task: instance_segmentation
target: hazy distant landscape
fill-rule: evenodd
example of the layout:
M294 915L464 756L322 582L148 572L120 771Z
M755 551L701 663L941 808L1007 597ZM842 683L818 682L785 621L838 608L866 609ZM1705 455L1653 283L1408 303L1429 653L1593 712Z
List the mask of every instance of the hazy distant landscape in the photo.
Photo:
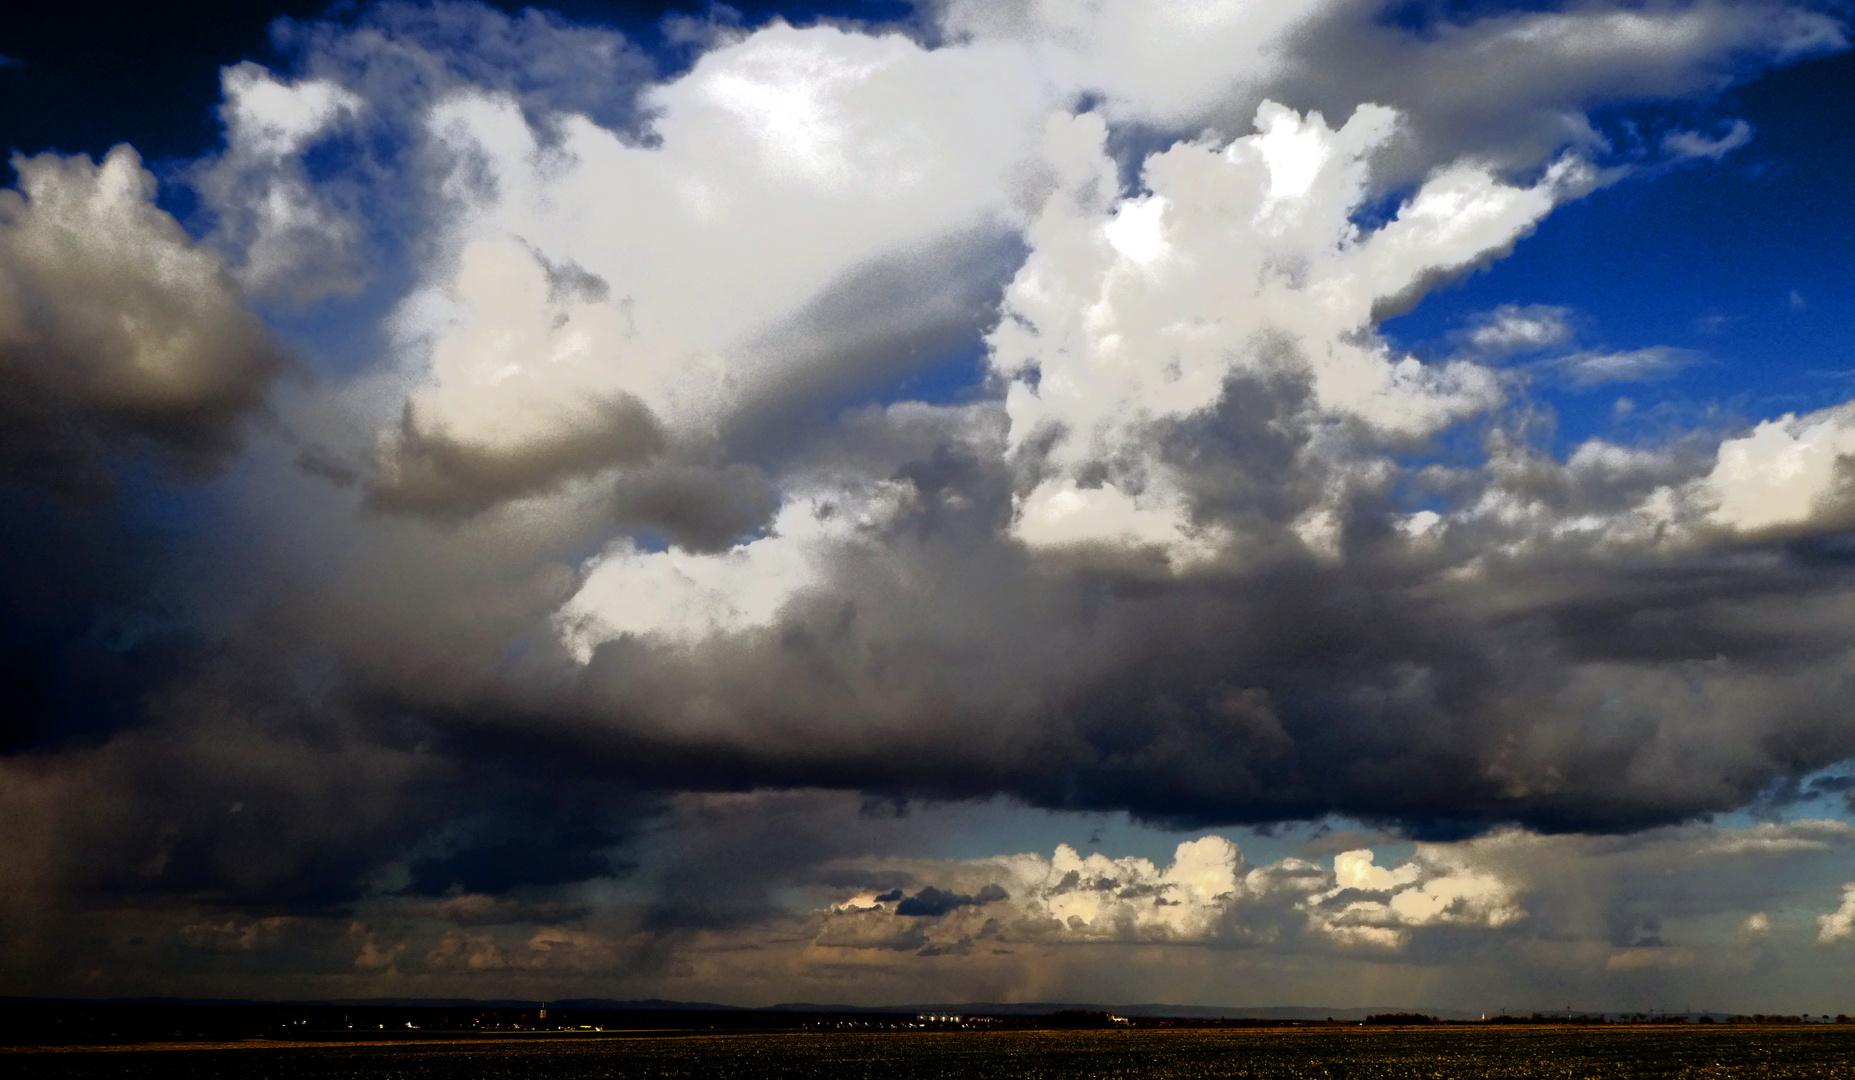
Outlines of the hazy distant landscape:
M829 1034L644 1034L602 1039L536 1037L472 1043L286 1045L258 1043L228 1046L7 1052L1 1061L18 1080L87 1080L125 1076L225 1080L379 1076L410 1080L498 1080L542 1076L564 1080L600 1078L768 1077L906 1080L970 1076L1096 1078L1298 1078L1535 1077L1646 1078L1731 1077L1800 1078L1844 1075L1855 1054L1855 1026L1823 1025L1752 1028L1655 1026L1595 1027L1313 1027L1307 1028Z
M0 998L0 1047L120 1047L147 1045L330 1042L441 1042L446 1040L600 1038L655 1033L1003 1032L1040 1030L1373 1027L1441 1026L1491 1028L1580 1026L1723 1025L1756 1029L1790 1025L1853 1025L1850 1016L1668 1012L1469 1012L1445 1009L1353 1008L1313 1005L1251 1007L1138 1004L1112 1005L1043 1002L900 1004L881 1007L789 1002L760 1008L663 1000L564 999L545 1003L519 1000L393 999L279 1002L152 999L107 1000Z
M25 1080L88 1080L121 1077L281 1080L373 1076L420 1080L738 1077L911 1079L956 1077L1255 1078L1577 1077L1582 1078L1814 1077L1846 1075L1855 1054L1855 1024L1846 1016L1579 1014L1472 1017L1301 1006L1250 1009L1155 1005L1107 1007L1033 1003L894 1006L886 1009L798 1003L755 1009L694 1002L585 999L548 1003L423 1000L306 1002L68 1001L16 999L0 1003L0 1069Z

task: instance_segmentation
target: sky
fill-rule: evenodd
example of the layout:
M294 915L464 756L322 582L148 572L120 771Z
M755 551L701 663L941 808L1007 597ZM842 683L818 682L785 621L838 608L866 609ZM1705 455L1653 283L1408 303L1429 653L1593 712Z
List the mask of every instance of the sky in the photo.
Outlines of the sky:
M579 2L536 8L463 2L43 5L0 31L0 577L0 995L681 1000L746 1005L1031 1001L1531 1010L1855 1012L1855 141L1850 6L1773 0L1542 3L1334 0L934 0L801 6Z

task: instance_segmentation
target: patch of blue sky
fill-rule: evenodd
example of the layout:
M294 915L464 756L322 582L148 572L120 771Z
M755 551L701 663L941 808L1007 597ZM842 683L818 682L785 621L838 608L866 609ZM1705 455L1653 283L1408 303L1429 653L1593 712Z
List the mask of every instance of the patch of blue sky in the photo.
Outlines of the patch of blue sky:
M303 305L287 297L256 301L255 306L276 338L285 345L313 378L345 379L377 368L393 346L391 339L392 313L410 291L418 277L404 244L385 245L369 253L379 256L366 266L361 290L357 294L328 296Z
M1774 782L1746 805L1730 812L1710 816L1711 822L1722 827L1743 828L1761 823L1793 821L1801 819L1830 819L1855 823L1855 807L1850 804L1855 795L1855 760L1841 762L1795 777L1784 777Z
M370 158L383 161L393 161L410 148L404 137L383 126L365 136L347 128L338 128L325 137L316 140L304 149L300 159L305 178L314 186L353 173L367 164Z
M331 185L351 211L350 220L362 226L357 250L348 254L357 275L355 291L322 296L306 304L288 295L252 298L265 321L314 373L340 379L376 367L390 344L386 337L393 309L413 290L425 270L417 263L423 249L417 238L430 212L416 186L418 144L406 131L390 123L374 123L361 130L340 127L306 147L300 161L311 185ZM203 211L179 219L196 235L204 235L212 225ZM164 196L170 187L185 189L185 183L163 184Z
M936 405L965 404L987 396L989 370L984 342L974 341L926 362L895 381L878 387L858 403L889 405L907 400Z
M1382 325L1394 342L1431 356L1449 351L1451 333L1502 304L1544 304L1570 307L1593 331L1579 346L1616 352L1662 347L1690 350L1707 358L1650 382L1574 386L1542 384L1537 395L1558 414L1554 445L1560 451L1615 428L1618 396L1631 397L1637 411L1666 402L1689 412L1730 412L1746 422L1835 404L1848 398L1855 358L1855 144L1833 135L1855 124L1855 97L1846 93L1855 63L1846 54L1779 71L1719 101L1713 115L1744 116L1757 132L1750 143L1718 163L1698 162L1648 178L1626 180L1557 210L1507 258L1427 298L1417 309Z
M1420 36L1433 33L1444 27L1502 15L1540 12L1554 10L1564 5L1551 0L1394 0L1382 7L1376 19L1381 25L1399 28Z
M203 238L211 229L214 219L197 191L186 182L186 172L192 163L188 161L165 161L147 164L158 179L154 200L156 207L172 216L195 241Z
M1393 492L1393 504L1402 511L1430 510L1441 513L1450 509L1450 500L1430 487L1423 473L1425 467L1436 466L1452 469L1476 468L1486 460L1486 441L1492 418L1483 417L1456 424L1432 436L1421 450L1395 455L1403 471Z

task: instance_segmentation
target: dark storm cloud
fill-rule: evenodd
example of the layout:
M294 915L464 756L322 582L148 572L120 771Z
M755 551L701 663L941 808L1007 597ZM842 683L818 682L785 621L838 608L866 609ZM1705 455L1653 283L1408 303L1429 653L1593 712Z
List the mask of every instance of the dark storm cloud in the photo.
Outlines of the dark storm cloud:
M1791 562L1780 548L1756 547L1645 566L1491 566L1480 580L1449 585L1387 542L1341 571L1288 554L1250 573L1189 582L1125 581L1089 574L1056 581L1023 572L1020 554L972 544L990 530L935 501L883 534L878 547L839 564L854 593L801 602L778 627L692 653L625 641L605 645L589 666L576 705L552 716L475 714L473 725L504 726L621 770L630 762L689 786L820 785L964 798L1005 792L1054 809L1121 809L1181 825L1311 818L1334 812L1446 833L1512 820L1547 830L1636 828L1742 805L1775 777L1821 767L1854 753L1837 666L1846 579ZM666 730L650 720L696 695L723 706L696 729ZM903 582L937 581L929 600ZM877 746L859 733L886 732Z
M14 820L43 827L57 820L70 848L39 853L73 895L219 898L289 910L321 910L378 890L413 896L507 890L519 884L549 884L614 873L623 866L601 856L652 810L619 787L559 781L510 761L493 770L445 756L412 724L360 732L352 716L308 692L251 674L261 661L250 656L196 662L191 678L150 697L148 721L97 746L71 749L55 758L19 758L8 769Z
M674 465L629 471L619 482L615 498L618 520L661 531L673 542L692 551L711 552L726 550L746 535L763 526L776 507L776 493L767 475L757 468L739 463L718 468L689 465Z
M912 896L900 898L895 909L896 915L908 917L938 917L959 908L990 903L1006 899L1008 895L1003 888L994 884L986 887L975 895L957 894L928 885Z
M569 429L519 454L487 453L437 432L420 431L409 408L391 457L369 487L370 504L378 508L442 516L475 513L521 495L541 494L578 476L650 460L664 447L661 427L642 402L625 395L594 409L578 430Z
M358 905L380 897L405 906L396 923L472 926L584 920L585 907L547 894L553 886L629 873L622 849L662 813L662 802L609 777L573 779L515 756L487 763L448 753L439 734L414 720L371 712L318 672L278 669L271 649L194 643L170 652L161 679L144 679L143 696L111 735L70 730L89 706L76 694L31 750L0 761L0 800L11 830L0 856L10 888L0 912L11 992L86 992L72 972L102 961L155 992L168 992L186 978L313 974L357 971L348 958L365 944L343 929ZM232 966L202 957L222 954Z
M4 635L4 657L0 664L0 745L7 750L107 738L112 731L141 721L143 695L167 682L177 658L189 653L191 630L171 605L164 605L156 585L169 550L110 505L88 502L74 507L68 500L29 488L0 492L0 586L6 599L0 630Z

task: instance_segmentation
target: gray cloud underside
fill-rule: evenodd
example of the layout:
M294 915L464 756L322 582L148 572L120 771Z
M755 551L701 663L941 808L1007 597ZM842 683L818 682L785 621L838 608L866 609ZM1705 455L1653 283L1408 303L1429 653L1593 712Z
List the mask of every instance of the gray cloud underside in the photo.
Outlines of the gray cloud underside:
M1364 519L1348 565L1337 571L1291 549L1249 571L1184 582L1041 576L1013 546L992 542L1008 509L1007 480L946 449L897 470L916 481L921 506L838 567L833 589L796 603L779 625L690 649L625 639L602 646L583 675L460 708L448 726L491 744L550 745L588 765L690 785L855 787L952 798L1007 793L1050 808L1129 810L1178 823L1257 822L1341 813L1448 830L1508 821L1549 829L1632 829L1742 805L1778 776L1807 772L1855 753L1843 703L1847 572L1833 544L1758 545L1642 565L1544 558L1491 563L1475 581L1448 581L1446 556L1417 560ZM1229 477L1228 496L1241 508L1244 476Z

